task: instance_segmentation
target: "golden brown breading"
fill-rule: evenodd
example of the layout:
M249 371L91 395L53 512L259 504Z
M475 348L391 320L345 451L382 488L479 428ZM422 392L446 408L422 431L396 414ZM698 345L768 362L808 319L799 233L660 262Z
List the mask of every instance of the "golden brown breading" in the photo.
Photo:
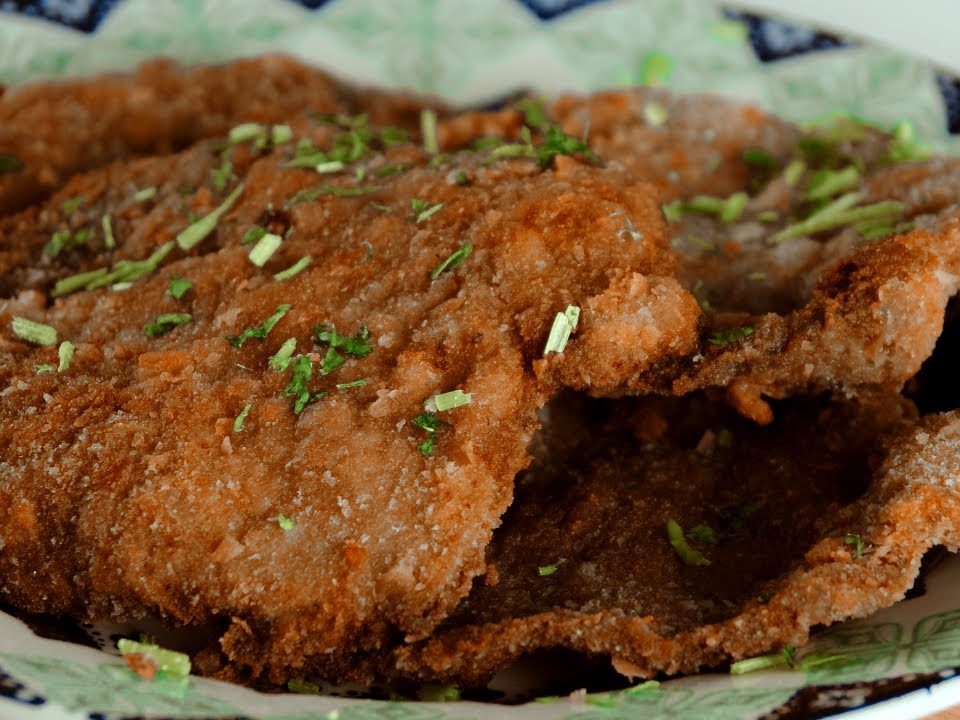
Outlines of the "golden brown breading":
M954 413L930 417L914 426L910 404L888 396L856 404L792 401L778 410L776 424L760 429L697 397L678 401L619 401L615 404L551 408L573 415L557 420L552 412L537 462L518 481L517 497L488 551L488 575L475 581L471 594L429 640L397 649L385 672L424 680L481 684L501 667L539 648L562 647L611 658L616 669L633 676L688 672L806 642L811 627L868 614L901 598L916 576L923 553L933 545L960 546L960 419ZM669 519L686 529L688 543L710 561L710 566L685 565L666 536ZM708 540L690 529L703 524L716 534L716 545ZM879 439L893 434L889 446ZM613 412L604 424L602 412Z
M337 674L340 652L377 646L397 636L421 637L448 613L483 568L483 551L512 494L512 477L528 463L527 447L549 388L537 384L530 361L541 354L555 313L638 274L670 270L663 224L652 188L572 160L545 171L525 159L487 166L468 156L434 168L418 148L409 146L363 161L369 173L361 186L353 173L319 176L312 170L284 169L290 147L252 159L234 155L245 189L213 234L188 254L175 249L157 272L126 290L103 289L50 298L54 280L121 258L139 259L188 225L188 210L203 216L221 201L204 186L182 199L178 184L202 181L211 166L208 148L101 170L73 181L67 191L89 195L92 217L114 211L118 217L116 250L93 246L51 257L32 286L0 305L0 596L23 609L98 618L134 618L153 613L180 625L222 622L226 627L220 647L248 680L263 675L278 683L311 662ZM295 415L292 398L280 397L293 374L269 369L267 361L288 337L321 368L329 349L311 337L319 322L350 336L367 324L373 351L332 370L328 378L315 372L309 390L330 392ZM34 365L56 362L56 348L36 348L11 336L13 314L47 323L77 346L73 366L66 372L37 373ZM456 389L472 394L472 404L443 413L434 455L426 458L417 450L428 434L411 423L433 394ZM257 222L287 238L262 270L251 263L240 238ZM225 339L260 323L284 302L293 306L264 340L250 339L238 350ZM351 198L327 193L296 203L296 192L315 187L362 188L375 183L383 189ZM159 313L189 312L191 320L155 338L143 330ZM126 188L146 182L158 182L158 195L144 211L129 206ZM474 248L464 262L431 280L431 271L466 242ZM2 246L11 249L36 212L11 218ZM282 283L271 276L309 253L312 265ZM165 293L172 276L189 279L194 287L179 301ZM420 222L410 207L415 197L444 206ZM380 178L375 169L402 158L418 167ZM619 232L626 214L644 231L641 240ZM234 418L251 403L244 429L233 432ZM59 195L38 216L59 216ZM25 244L39 254L43 232ZM281 515L294 521L289 532L279 525ZM362 387L335 387L362 379Z
M108 76L57 83L46 83L15 88L0 96L0 153L11 153L23 163L22 171L0 176L0 216L44 199L72 174L136 155L168 153L184 148L201 139L225 134L233 126L241 122L286 123L301 121L308 112L337 113L370 113L371 122L416 128L422 103L406 94L352 88L287 56L268 55L223 65L182 68L164 59L142 64L133 76Z

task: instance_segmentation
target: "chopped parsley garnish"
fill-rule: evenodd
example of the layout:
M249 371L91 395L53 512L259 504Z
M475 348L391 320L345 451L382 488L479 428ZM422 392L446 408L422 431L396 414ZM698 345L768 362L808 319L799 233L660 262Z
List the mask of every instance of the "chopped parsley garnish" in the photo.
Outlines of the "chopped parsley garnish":
M374 170L374 175L378 177L385 177L402 173L410 169L412 165L400 163L402 164L391 164L382 166Z
M669 120L669 114L666 108L658 102L651 101L646 103L643 109L643 115L646 122L649 126L656 127L664 125Z
M437 130L437 117L436 112L432 109L422 109L420 115L420 127L424 151L429 155L435 155L439 154L440 150L439 140Z
M228 133L228 142L233 145L257 139L264 135L265 131L265 127L261 123L247 122L236 126L230 129Z
M784 181L789 187L795 186L806 171L806 163L801 160L793 160L786 168L783 175Z
M472 253L473 247L471 243L466 242L432 270L430 274L431 280L435 280L443 273L456 267L464 262Z
M211 171L212 184L215 191L219 193L224 191L229 183L233 175L233 164L229 159L224 158L220 167Z
M230 208L242 194L244 186L241 182L218 207L207 215L195 221L177 235L176 241L182 250L190 250L208 236L215 228L220 219Z
M739 675L757 671L780 668L784 668L806 672L818 666L838 663L845 664L852 660L851 656L843 654L834 654L814 651L798 658L796 648L787 645L780 653L745 659L732 663L730 667L730 674Z
M811 201L825 200L845 191L853 189L859 184L860 172L855 165L851 165L837 171L826 169L820 170L813 174L804 192L804 199Z
M244 428L246 419L253 404L248 402L244 406L234 420L233 425L233 432L241 432Z
M909 121L902 121L892 128L892 134L884 160L895 163L902 162L915 162L928 159L932 153L932 149L928 146L919 144L916 139L915 129Z
M590 148L586 142L566 134L559 126L551 125L546 129L543 142L535 147L535 153L539 165L544 168L548 167L557 155L569 155L582 154L590 161L595 163L599 162L599 158Z
M580 311L579 306L569 305L563 313L558 312L551 327L545 347L544 352L544 357L552 352L561 353L564 351L571 334L576 330L579 321Z
M552 564L538 567L538 575L542 577L549 576L553 574L557 571L558 567L565 562L565 558L560 558Z
M282 238L277 234L265 233L250 250L249 259L251 263L258 267L262 267L272 256L279 248L282 243Z
M330 174L342 171L345 166L343 162L339 160L332 160L317 163L314 167L314 170L319 174Z
M698 195L694 197L685 204L684 209L705 214L716 214L722 222L732 222L739 218L749 201L749 197L744 191L733 194L726 198L721 198L705 195Z
M424 412L412 419L412 424L428 433L427 439L418 445L418 449L423 456L428 457L432 455L435 449L437 431L446 423L438 418L436 414L432 412Z
M166 678L179 679L185 678L190 674L191 666L190 658L186 654L162 648L151 642L139 642L127 639L120 639L117 643L118 650L131 667L139 674L147 679L151 678L156 674ZM146 667L140 662L133 660L133 656L139 656L137 660L146 661Z
M89 237L90 231L86 227L73 233L67 230L58 230L53 233L49 242L45 244L42 251L45 256L52 257L58 256L61 251L65 249L71 249L84 244Z
M62 211L65 215L69 216L74 213L84 204L85 200L81 194L64 200L61 206Z
M676 200L663 204L661 208L665 218L669 222L679 222L682 218L685 208L684 203L680 200Z
M190 313L167 313L158 316L144 327L145 334L149 337L155 337L167 333L175 327L189 322L193 319Z
M84 288L91 282L97 280L106 276L108 272L106 268L99 268L94 270L81 273L70 276L61 280L56 283L52 292L53 296L59 296Z
M165 293L177 300L182 299L185 294L193 287L193 283L186 279L175 276L170 277L169 287Z
M311 393L308 389L308 385L313 373L313 362L309 356L304 355L297 358L293 363L290 381L282 392L281 397L294 397L293 409L296 414L300 413L309 403L326 395L326 393Z
M281 346L275 354L268 359L268 365L273 369L279 372L285 371L292 361L292 357L296 349L297 341L295 337L289 337Z
M340 187L332 185L324 185L317 188L306 188L299 191L288 201L288 205L294 205L303 202L311 202L324 195L331 195L341 197L356 197L379 192L383 190L383 186L372 186Z
M778 221L780 216L776 211L770 210L760 212L756 216L756 220L760 222L769 223Z
M74 356L75 348L72 342L66 340L61 342L58 348L58 355L59 363L57 369L58 372L65 372L71 367Z
M320 686L315 683L298 678L292 678L287 683L287 688L290 692L300 694L320 694Z
M285 281L297 275L309 266L312 261L312 257L308 255L303 257L286 269L274 274L274 280L279 281Z
M259 325L245 329L239 335L226 338L233 348L240 348L248 340L252 338L263 339L267 337L269 333L285 314L290 310L292 306L288 304L282 304L276 308L274 312Z
M742 156L743 161L747 164L759 168L770 169L776 167L777 163L776 159L769 153L761 148L748 148L743 151Z
M143 202L151 199L155 197L157 193L156 187L151 186L137 191L132 197L134 202Z
M17 157L11 154L4 153L0 153L0 176L18 171L24 167L22 161Z
M373 346L370 340L371 335L366 325L361 325L356 335L348 337L339 334L334 326L328 327L318 323L314 331L317 342L323 344L328 344L330 348L340 349L352 357L357 358L363 358L372 351Z
M724 346L741 340L753 334L755 330L750 326L744 326L715 332L708 340L709 343L718 346Z
M295 525L295 520L282 514L277 516L277 522L280 528L286 532L287 532L293 529Z
M50 364L36 364L35 367L35 372L38 374L51 373L57 370L57 366Z
M256 224L246 231L241 240L241 244L245 244L256 243L265 236L268 232L266 229Z
M344 364L345 360L341 354L333 346L329 346L321 362L320 374L324 376L331 373Z
M549 121L544 100L540 98L531 98L519 99L515 104L516 109L524 114L524 124L532 128L540 128L547 125Z
M112 249L117 245L113 234L111 218L109 214L104 214L101 219L101 224L104 235L104 247L107 249Z
M171 240L165 243L155 250L147 259L138 261L121 260L116 263L111 271L107 272L106 268L99 268L64 278L56 283L52 292L55 297L82 289L91 290L113 284L116 289L118 284L131 282L153 273L175 246L175 242Z
M718 543L718 538L714 530L706 524L701 523L690 529L686 534L689 539L710 543L714 545Z
M364 386L369 383L367 379L360 379L352 381L343 383L336 384L337 391L341 391Z
M866 550L866 546L860 534L847 534L844 539L845 544L853 546L853 549L856 559L862 558Z
M410 217L418 224L424 221L440 210L444 204L440 203L430 206L428 201L414 197L411 202L412 213Z
M292 128L286 124L278 124L271 127L271 140L274 145L282 144L291 141L293 136Z
M472 402L472 395L464 392L459 389L435 395L426 401L425 405L425 409L432 412L442 412L447 411L468 405Z
M667 533L670 543L682 562L691 566L705 566L710 565L710 561L704 557L701 553L689 545L684 534L682 527L675 521L671 519L667 525Z
M418 689L417 694L419 700L425 702L455 702L460 700L460 691L456 686L450 685L441 685L429 684L423 686Z
M409 137L407 132L403 129L392 126L386 126L381 129L381 141L385 148L390 148L398 145L402 145L409 142Z
M860 193L853 192L843 195L801 221L786 227L769 238L767 242L776 243L783 240L859 224L861 228L868 228L872 224L895 223L903 217L904 204L897 201L884 201L857 207L853 207L862 197Z
M11 324L12 330L16 337L29 343L34 345L46 347L56 344L57 340L57 331L51 326L33 321L23 317L17 316L13 316Z

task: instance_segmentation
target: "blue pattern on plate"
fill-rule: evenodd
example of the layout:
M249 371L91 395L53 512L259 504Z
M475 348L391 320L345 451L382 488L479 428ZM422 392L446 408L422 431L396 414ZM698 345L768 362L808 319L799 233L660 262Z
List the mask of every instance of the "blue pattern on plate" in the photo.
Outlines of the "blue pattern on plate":
M936 76L939 89L943 98L947 129L952 134L960 134L960 82L957 78L941 74Z
M549 20L568 12L596 2L601 2L605 0L516 0L521 4L525 6L542 20Z
M10 12L50 20L83 32L93 32L110 11L120 0L0 0L0 11Z
M763 62L771 62L807 53L853 46L853 42L809 28L751 14L726 10L725 15L730 19L741 21L746 25L750 44L758 58Z

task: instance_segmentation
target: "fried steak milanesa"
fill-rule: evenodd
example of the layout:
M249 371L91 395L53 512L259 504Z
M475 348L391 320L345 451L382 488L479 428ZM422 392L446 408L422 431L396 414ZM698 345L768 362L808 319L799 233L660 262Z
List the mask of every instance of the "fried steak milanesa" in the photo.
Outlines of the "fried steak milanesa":
M620 401L585 409L581 398L572 410L554 402L536 461L519 479L515 501L488 550L486 576L477 579L470 595L428 641L398 648L385 673L427 680L482 684L497 670L537 649L561 647L612 659L615 668L631 677L687 672L804 643L812 626L865 615L900 599L915 579L923 553L933 545L960 545L960 494L955 486L960 468L960 420L953 414L929 417L914 426L914 408L896 396L858 402L786 401L773 425L760 428L697 396L681 400ZM675 521L687 547L674 549L668 536L668 522Z
M286 168L290 145L245 162L238 147L234 164L243 186L230 184L218 198L204 186L185 199L176 190L180 181L195 183L210 167L209 149L97 170L72 182L71 191L99 188L97 212L134 213L117 229L115 250L77 249L48 258L38 282L0 305L0 439L0 597L29 611L118 619L157 615L178 626L222 622L221 648L234 679L284 681L301 668L333 679L351 672L344 652L373 649L396 637L421 638L452 609L484 566L483 553L499 518L511 501L513 478L528 462L527 446L538 423L536 412L552 389L537 383L530 362L541 354L556 312L640 273L671 272L656 194L614 172L571 161L545 171L525 159L486 165L468 156L438 168L414 145L365 158L366 183L358 184L355 173L320 176L312 169ZM235 199L211 235L186 252L174 247L155 270L126 289L107 287L51 296L56 280L124 259L140 260L189 225L188 212L204 217L228 195ZM45 372L57 359L57 347L35 347L10 332L14 315L47 324L77 348L68 370ZM138 216L111 188L124 188L139 173L167 176L149 210ZM286 238L261 269L253 264L242 238L256 223ZM425 415L425 404L435 393L468 392L471 403ZM311 264L287 280L272 277L308 254ZM167 291L174 276L193 284L178 300ZM625 213L643 231L640 239L619 232ZM19 242L16 217L1 242L6 249ZM400 161L414 165L403 172L377 172ZM59 195L38 212L57 214Z
M287 123L303 120L307 113L368 113L372 122L416 128L422 103L406 94L352 88L287 56L268 55L223 65L182 68L166 59L144 63L133 76L111 76L15 88L0 96L0 155L14 158L20 170L0 174L0 216L42 200L74 174L133 156L166 153L182 149L201 139L222 135L240 122Z

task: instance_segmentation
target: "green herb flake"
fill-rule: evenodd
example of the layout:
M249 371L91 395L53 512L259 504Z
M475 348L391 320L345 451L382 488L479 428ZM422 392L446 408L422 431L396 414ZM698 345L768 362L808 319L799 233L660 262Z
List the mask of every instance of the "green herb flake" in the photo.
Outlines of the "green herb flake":
M71 238L71 233L67 230L57 230L52 233L51 238L43 247L42 252L46 257L57 257L62 250L70 244Z
M61 342L58 348L58 355L59 363L57 369L58 372L66 372L71 366L74 358L75 348L72 342L66 340Z
M705 542L716 545L718 542L718 538L716 532L708 525L701 523L687 531L686 536L692 540L696 540L701 542Z
M581 312L579 306L569 305L564 312L558 312L551 327L544 349L544 357L552 352L563 353L571 335L576 330Z
M690 546L687 541L682 528L677 522L671 519L667 524L667 533L669 541L676 553L683 563L692 566L705 566L710 565L710 561L705 558L700 552Z
M430 206L428 201L414 197L411 201L412 214L409 218L413 220L418 224L424 221L440 210L444 205L441 203Z
M861 194L855 192L843 195L800 222L787 226L769 238L767 242L776 243L788 239L860 224L871 223L879 224L897 222L903 217L904 204L897 201L884 201L857 207L851 207L862 198Z
M560 558L552 564L538 567L538 575L542 577L550 576L556 572L559 566L565 562L565 558Z
M663 125L669 120L669 114L666 108L662 105L654 101L651 101L646 103L643 109L643 114L645 122L652 127L658 127Z
M124 638L117 641L117 647L121 655L125 657L133 655L139 655L151 662L160 676L172 679L182 679L189 676L191 668L190 657L186 654L162 648L152 642L139 642Z
M721 221L727 223L732 222L739 218L749 201L749 197L744 191L733 194L726 198L721 198L705 195L697 195L685 204L685 209L700 213L717 215Z
M866 550L866 546L860 534L847 534L844 539L844 543L852 546L856 558L859 559L863 557Z
M472 400L472 395L464 392L459 389L435 395L426 401L425 405L425 409L432 412L444 412L471 404Z
M581 154L591 162L598 163L599 159L586 142L566 134L559 126L551 125L546 129L543 142L535 147L536 158L540 167L545 168L549 166L558 155L571 155Z
M252 407L252 403L247 402L233 421L233 432L239 432L243 431L247 417Z
M13 316L11 326L14 335L18 338L34 345L45 347L53 346L57 341L57 331L51 326L33 321L23 317L17 316Z
M320 686L315 683L298 678L288 680L287 684L287 688L290 692L300 694L319 694L321 689Z
M274 312L259 325L245 329L239 335L226 338L233 348L240 348L250 338L265 339L273 328L291 308L292 306L288 304L282 304L276 308Z
M172 276L170 279L168 288L166 294L177 300L182 299L185 294L193 287L193 283L186 279L180 278L176 276Z
M768 152L760 148L747 148L742 153L741 157L746 164L754 167L766 169L771 169L776 167L777 163L776 159Z
M756 216L756 220L760 222L767 223L777 222L781 216L776 211L770 210L760 212Z
M891 132L892 136L889 142L886 155L883 159L890 162L918 162L928 159L932 154L932 148L917 142L914 126L908 121L901 121L895 125Z
M281 397L294 397L293 411L298 415L310 402L322 396L311 393L308 389L308 385L313 373L313 362L309 356L304 355L297 358L293 363L290 381L281 393Z
M291 337L284 342L275 354L268 359L268 365L273 369L279 372L284 372L292 361L292 357L296 349L297 343L296 338Z
M314 330L315 337L318 343L327 344L332 348L341 349L353 358L363 358L372 351L373 346L370 340L371 335L366 325L361 325L356 335L348 337L339 334L334 326L328 327L319 323Z
M320 370L320 374L324 376L330 374L344 364L345 360L341 354L337 351L335 347L329 346L321 362Z
M342 391L367 385L369 381L366 379L359 379L353 381L335 384L338 391Z
M754 329L750 326L744 326L716 332L709 338L708 342L713 345L722 346L736 342L750 336L754 333Z
M139 190L132 195L132 200L137 203L146 201L154 198L157 193L156 187L151 186Z
M385 165L375 169L373 174L378 177L385 177L403 173L412 167L408 164L402 163L400 164L395 164Z
M385 148L389 148L409 143L409 137L407 132L400 128L392 126L386 126L381 129L380 134L381 142Z
M677 200L663 204L661 208L665 218L669 222L679 222L682 218L686 208L683 202L679 200Z
M38 374L42 374L55 372L58 368L54 365L50 364L36 364L35 367L35 372Z
M786 667L792 667L793 663L793 648L787 646L782 652L774 654L745 659L735 662L730 665L730 674L735 675L740 675L763 670L767 670Z
M796 185L806 171L806 163L801 160L793 160L786 168L783 175L784 181L788 187L792 187Z
M418 449L423 456L428 457L434 453L436 444L436 438L438 430L443 426L447 424L442 420L433 412L425 411L411 420L412 424L416 427L428 433L427 439L418 445Z
M430 274L430 279L435 280L443 273L456 267L464 262L472 253L473 247L471 243L466 242L433 269Z
M460 700L460 691L456 686L450 685L442 685L428 684L419 688L417 692L417 696L420 701L427 702L455 702Z
M436 112L432 109L423 109L420 114L420 127L423 146L424 151L429 155L436 155L440 153L440 148L437 127L437 117Z
M515 104L516 109L524 114L524 122L528 127L535 128L540 128L546 126L549 122L545 103L542 98L529 97L518 100Z
M338 160L327 161L318 163L314 166L314 170L319 174L330 174L339 172L343 170L345 166L343 162Z
M264 137L266 133L266 128L262 124L251 122L247 122L236 126L230 129L227 137L229 144L234 145Z
M82 196L78 195L64 200L61 206L62 211L67 217L75 213L84 203L86 199Z
M224 158L219 168L211 169L211 179L214 190L219 193L224 191L233 176L233 164L229 159Z
M24 166L21 160L17 157L11 154L5 153L0 153L0 176L13 173L21 170Z
M101 219L101 224L104 236L104 247L107 249L113 249L117 245L113 234L111 218L110 214L104 214Z
M279 526L283 531L288 532L294 528L295 524L295 520L282 514L279 514L276 519Z
M812 176L804 192L804 199L810 201L825 200L838 194L856 187L860 180L860 172L854 164L840 170L820 170Z
M190 250L208 236L215 228L220 219L238 199L243 192L244 186L241 182L217 208L207 215L194 222L178 234L176 241L182 250Z
M158 316L144 327L145 334L149 337L156 337L165 334L177 326L190 322L193 317L188 313L167 313Z
M365 186L343 187L331 185L324 185L316 188L306 188L297 192L288 202L289 205L295 205L304 202L313 202L321 196L328 195L340 197L356 197L379 192L383 190L383 186Z
M249 259L251 263L258 267L262 267L272 256L279 248L282 243L282 238L278 235L268 233L262 236L251 249L249 255Z
M293 132L291 126L287 124L278 124L271 127L271 140L274 145L279 145L290 141L293 137Z
M293 278L308 267L312 261L312 257L308 255L301 258L292 265L286 269L276 273L273 276L275 281L284 281Z
M241 240L241 244L245 244L256 243L267 234L267 230L259 225L255 225L246 231Z
M55 285L52 294L55 297L70 293L85 287L91 282L97 280L106 276L108 272L106 268L99 268L94 270L76 274L60 280Z

